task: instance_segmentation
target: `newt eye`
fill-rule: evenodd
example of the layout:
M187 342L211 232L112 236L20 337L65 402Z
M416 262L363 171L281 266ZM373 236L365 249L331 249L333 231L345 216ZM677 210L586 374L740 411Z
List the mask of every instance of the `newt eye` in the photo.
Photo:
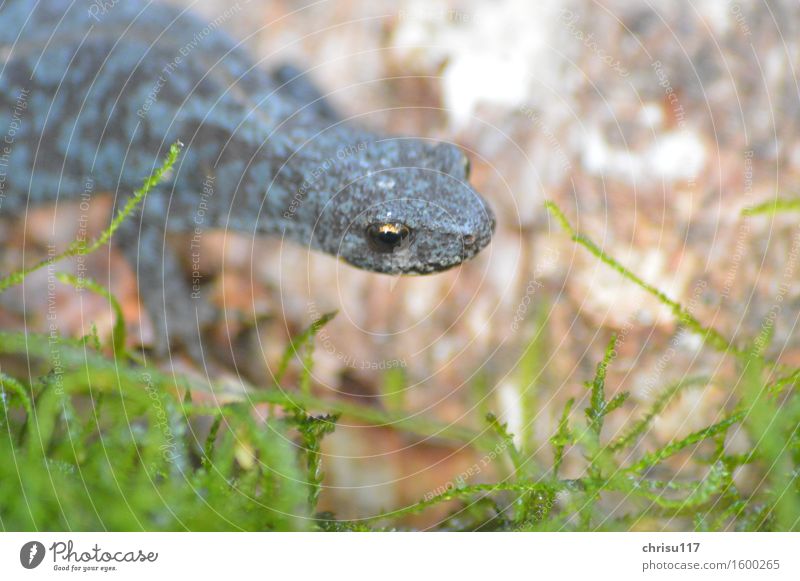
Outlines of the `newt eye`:
M407 247L411 237L411 230L402 223L396 222L394 223L376 223L368 226L366 232L368 241L372 249L381 253L387 253Z

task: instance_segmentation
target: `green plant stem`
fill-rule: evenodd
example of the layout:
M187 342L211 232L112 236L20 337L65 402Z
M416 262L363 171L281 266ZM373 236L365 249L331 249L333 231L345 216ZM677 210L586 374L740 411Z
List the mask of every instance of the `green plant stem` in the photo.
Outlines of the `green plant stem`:
M745 208L741 212L743 216L766 215L773 215L782 212L787 212L800 211L800 198L775 198L775 199L753 206Z
M143 184L126 203L109 225L96 240L89 244L84 240L77 240L71 243L64 252L48 258L28 268L22 269L0 279L0 292L22 283L28 275L47 266L68 258L87 255L98 249L107 243L126 218L137 208L151 190L158 185L163 177L174 165L183 146L179 141L171 145L168 155L162 164Z
M664 293L642 279L605 252L591 240L578 232L574 229L558 206L552 201L545 202L546 207L571 237L571 239L588 250L592 254L621 275L655 297L663 304L669 308L680 324L684 325L698 335L717 350L726 353L741 356L746 353L732 345L720 332L713 328L704 326L700 321L678 302L671 299Z

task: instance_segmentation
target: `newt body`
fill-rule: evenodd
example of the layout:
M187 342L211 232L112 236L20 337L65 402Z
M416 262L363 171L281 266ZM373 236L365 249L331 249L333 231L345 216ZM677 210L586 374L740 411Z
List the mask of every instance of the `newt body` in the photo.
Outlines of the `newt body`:
M477 254L491 239L495 221L484 199L468 185L468 160L456 146L414 138L383 136L339 117L305 76L288 66L269 73L223 31L222 17L209 23L175 7L143 0L118 1L99 14L96 3L67 0L0 0L0 140L0 218L23 216L30 206L64 199L76 200L88 191L119 193L119 203L149 175L175 140L185 143L184 153L169 182L147 197L138 219L125 224L118 237L128 258L136 265L143 302L164 335L197 338L199 317L182 276L174 250L165 245L165 233L223 227L255 235L277 235L342 258L357 267L392 274L425 274L450 268Z

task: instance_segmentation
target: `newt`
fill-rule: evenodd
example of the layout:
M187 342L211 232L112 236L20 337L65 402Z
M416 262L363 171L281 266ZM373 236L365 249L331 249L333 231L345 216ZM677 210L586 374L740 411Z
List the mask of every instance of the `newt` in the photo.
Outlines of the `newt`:
M183 154L166 183L148 195L135 219L126 221L114 237L127 259L136 267L141 302L156 324L156 337L162 348L167 338L186 344L197 340L201 327L211 319L210 310L194 300L179 260L181 250L166 243L166 234L228 229L254 236L278 236L340 258L355 267L388 274L429 274L449 269L475 256L490 243L496 222L487 202L469 183L469 159L458 146L425 138L383 135L339 114L304 72L288 64L267 69L224 31L224 17L208 22L189 11L155 1L0 0L0 218L21 219L31 207L110 192L118 204L152 173L175 140L184 143Z

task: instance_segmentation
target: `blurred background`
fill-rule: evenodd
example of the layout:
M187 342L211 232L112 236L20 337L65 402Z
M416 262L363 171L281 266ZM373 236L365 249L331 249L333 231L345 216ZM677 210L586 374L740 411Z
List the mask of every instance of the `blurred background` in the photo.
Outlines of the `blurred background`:
M289 338L326 312L340 311L316 341L313 393L484 431L487 410L497 414L524 449L545 461L564 403L573 396L580 403L612 331L619 333L618 357L609 371L608 392L632 391L623 413L608 419L608 436L652 402L659 388L696 374L715 377L706 387L686 393L651 429L639 448L647 449L712 423L730 405L727 363L678 325L667 309L578 246L545 211L544 200L554 200L577 228L627 267L730 337L752 338L780 294L772 354L788 364L800 364L797 342L789 340L800 312L794 264L799 234L792 216L742 218L743 208L794 192L800 161L800 86L796 77L800 14L792 2L701 0L652 5L624 1L512 0L237 1L183 2L212 20L225 12L225 25L267 69L288 62L305 69L340 112L383 132L432 137L459 144L472 160L472 182L494 208L499 224L493 243L471 263L436 276L399 278L358 271L332 258L275 240L251 240L222 232L205 238L204 267L218 305L225 307L225 324L207 339L217 357L209 369L179 356L163 365L192 373L268 385ZM345 418L324 444L325 486L319 508L349 519L412 503L464 474L482 456L470 448L404 434L389 427L366 427ZM113 320L105 301L59 288L60 331L78 337L95 321L101 334L109 334ZM47 209L31 217L27 229L3 230L3 271L21 263L22 252L44 254L53 237ZM43 274L25 283L25 312L6 304L0 313L2 327L47 330ZM132 271L114 249L109 260L128 274L114 278L127 318L149 336L151 324L139 310ZM502 458L467 476L470 484L493 481L510 469ZM89 273L108 270L108 252L87 258ZM567 454L564 477L580 475L584 458ZM55 243L65 245L75 238L68 215ZM423 527L443 516L444 505L415 523ZM735 476L747 488L747 467ZM104 227L100 208L95 229Z

